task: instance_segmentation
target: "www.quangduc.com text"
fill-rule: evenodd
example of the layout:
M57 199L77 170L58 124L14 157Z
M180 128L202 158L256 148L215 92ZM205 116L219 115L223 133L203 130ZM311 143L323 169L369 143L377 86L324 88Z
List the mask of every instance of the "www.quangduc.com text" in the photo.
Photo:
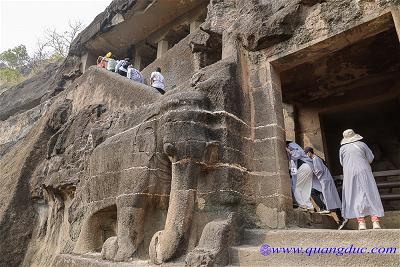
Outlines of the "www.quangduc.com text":
M263 244L260 249L260 253L265 256L276 254L302 254L308 256L319 254L332 254L338 256L353 254L396 254L398 248L394 247L374 247L370 248L364 247L357 247L353 245L340 247L309 247L305 248L301 247L272 247L267 244Z

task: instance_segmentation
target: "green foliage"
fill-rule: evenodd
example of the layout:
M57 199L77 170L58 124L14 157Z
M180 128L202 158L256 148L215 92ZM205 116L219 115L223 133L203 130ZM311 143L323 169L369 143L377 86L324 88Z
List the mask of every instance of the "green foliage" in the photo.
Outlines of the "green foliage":
M84 26L81 22L77 21L78 22L69 22L69 30L63 32L59 32L54 29L52 30L47 30L44 40L38 40L36 49L33 53L32 57L29 56L25 45L20 45L2 52L0 54L0 93L8 88L21 82L43 71L48 64L59 62L67 56L71 43Z
M22 81L23 80L23 76L22 75L18 70L6 67L7 68L4 68L0 69L0 85L5 86L11 86L16 84Z
M0 54L0 61L1 61L7 65L7 67L14 69L20 69L27 65L29 61L30 58L27 52L26 47L25 45L19 45L19 46L9 49L5 51Z

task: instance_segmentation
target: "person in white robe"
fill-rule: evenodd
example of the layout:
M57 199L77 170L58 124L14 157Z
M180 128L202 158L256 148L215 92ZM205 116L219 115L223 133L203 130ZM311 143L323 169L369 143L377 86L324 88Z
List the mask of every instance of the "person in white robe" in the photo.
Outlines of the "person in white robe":
M296 182L294 190L294 194L296 201L302 209L314 210L313 206L310 199L311 195L311 191L313 183L313 179L312 160L305 154L303 149L299 145L294 142L290 142L287 146L287 150L289 157L289 162L293 161L296 165L298 167L295 179L296 179Z
M334 212L337 214L339 221L340 226L344 220L341 214L341 208L342 204L334 181L332 176L328 168L320 157L315 154L313 148L307 146L304 150L307 155L313 160L313 168L315 176L317 177L321 184L321 189L323 197L327 212L321 212L324 213Z
M342 209L342 214L345 219L357 218L359 225L359 230L366 230L365 217L370 216L373 223L373 229L380 229L379 218L384 216L384 211L377 186L370 165L374 158L373 153L365 143L360 141L363 137L355 133L351 128L343 132L343 137L339 154L340 162L343 167Z
M312 187L311 194L311 198L321 211L326 209L326 207L323 201L322 191L322 187L320 182L316 176L314 170L314 166L312 166L313 172L314 172L312 180Z
M297 160L295 160L291 157L289 148L289 144L293 142L291 141L286 141L286 147L289 165L289 172L291 180L291 187L295 201L298 205L299 204L296 200L300 198L296 196L296 191L295 191L297 180L297 170L298 172L297 164Z

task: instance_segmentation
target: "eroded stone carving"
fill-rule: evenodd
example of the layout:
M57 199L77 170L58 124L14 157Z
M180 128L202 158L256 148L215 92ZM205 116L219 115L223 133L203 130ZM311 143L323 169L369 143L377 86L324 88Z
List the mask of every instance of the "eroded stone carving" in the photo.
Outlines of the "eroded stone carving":
M275 55L292 52L300 46L338 32L345 32L354 25L386 12L395 1L314 0L278 1L260 1L210 0L206 20L199 29L169 50L165 58L158 58L153 64L164 64L166 77L175 84L163 97L146 85L136 84L113 73L93 67L81 75L79 68L81 55L91 52L88 47L109 51L101 40L107 33L111 43L118 36L120 27L128 27L136 12L149 12L163 1L127 1L117 0L74 41L69 58L56 70L56 75L42 84L38 80L21 88L27 91L31 85L40 90L32 100L29 94L15 107L0 108L0 120L30 108L42 98L42 104L3 123L5 146L0 147L0 185L7 189L0 194L0 248L4 255L1 264L31 266L81 266L87 263L116 265L141 259L157 264L177 261L188 266L217 266L229 264L228 248L240 242L243 228L286 228L291 221L304 227L312 218L292 218L292 203L284 143L284 130L279 75L268 61ZM19 133L10 123L15 118L28 119L31 123L22 123ZM6 94L3 103L19 97L18 87ZM170 1L175 6L195 7L195 1ZM394 28L386 14L380 20ZM130 51L121 42L117 52ZM167 73L172 69L185 70L178 73ZM7 140L15 131L18 138ZM35 87L38 82L44 87Z

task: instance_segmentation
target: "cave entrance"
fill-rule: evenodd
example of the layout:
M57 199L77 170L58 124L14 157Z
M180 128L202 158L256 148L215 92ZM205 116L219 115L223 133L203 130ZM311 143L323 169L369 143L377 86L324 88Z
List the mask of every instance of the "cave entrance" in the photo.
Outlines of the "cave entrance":
M321 126L324 142L325 157L329 162L330 169L333 175L338 179L342 179L342 168L339 161L338 153L343 130L350 128L356 129L363 137L363 141L368 144L375 156L375 158L371 165L381 196L385 210L400 210L400 133L400 120L397 118L400 113L400 97L387 100L369 103L359 106L357 105L337 111L320 114Z
M400 98L375 103L371 103L360 106L351 107L334 112L321 114L321 129L324 136L324 145L327 147L323 150L328 152L327 158L333 175L338 175L342 174L342 170L337 153L340 148L340 143L342 136L343 129L354 128L365 138L363 140L369 145L375 156L372 166L373 171L383 171L400 169L400 142L399 138L400 122L398 116L400 113Z
M350 128L363 136L365 141L377 156L372 166L384 206L385 210L400 210L400 120L397 118L400 110L400 50L399 40L391 12L375 19L282 58L271 64L279 73L284 111L285 130L287 139L294 140L302 146L312 146L318 155L326 160L333 175L340 182L342 171L338 156L343 131Z

